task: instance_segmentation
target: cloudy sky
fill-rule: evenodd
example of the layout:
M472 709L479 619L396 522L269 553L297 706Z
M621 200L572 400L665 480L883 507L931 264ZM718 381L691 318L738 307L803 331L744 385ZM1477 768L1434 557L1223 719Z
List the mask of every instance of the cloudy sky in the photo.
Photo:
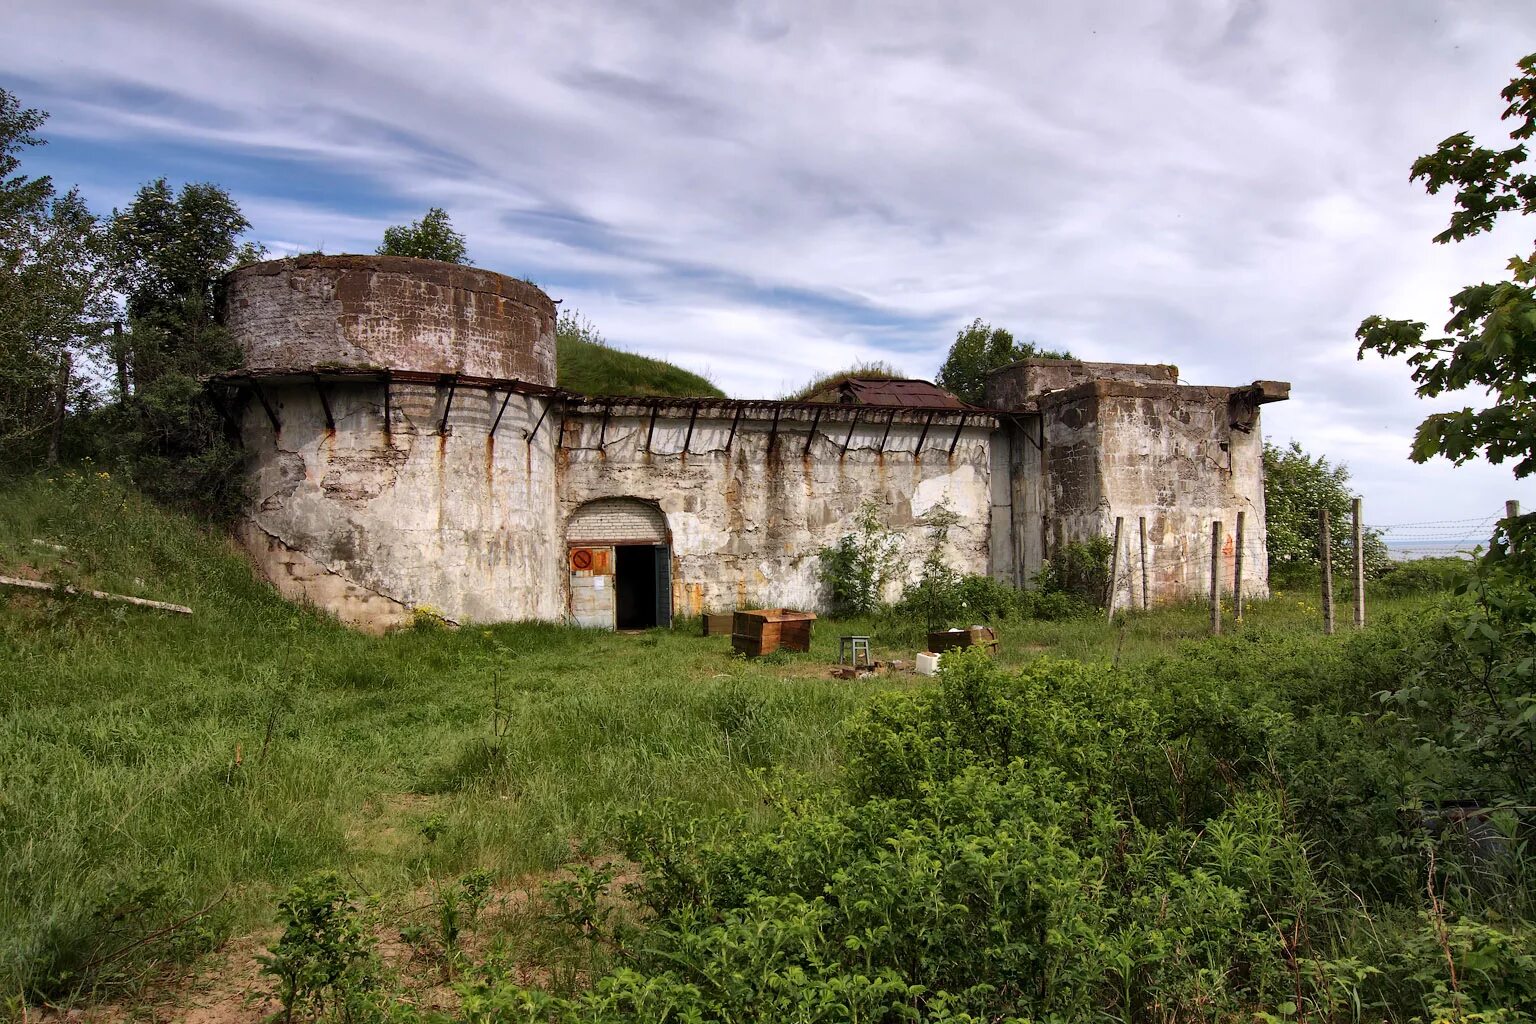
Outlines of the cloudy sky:
M1447 296L1462 285L1499 276L1509 255L1529 250L1530 228L1448 248L1430 244L1450 208L1406 179L1411 160L1459 129L1502 144L1498 92L1536 42L1532 0L1177 0L1171 3L625 2L603 3L101 0L10 0L0 12L0 84L50 113L47 148L27 155L26 168L79 186L104 211L152 177L216 181L232 191L270 251L372 251L385 227L445 206L479 266L535 279L554 297L590 316L613 343L703 371L734 396L777 396L819 371L880 358L915 376L932 376L959 327L976 316L1084 358L1176 363L1191 384L1290 379L1294 400L1264 410L1266 433L1349 463L1375 523L1492 515L1509 496L1536 506L1536 490L1497 466L1412 465L1405 459L1413 426L1433 407L1415 398L1404 366L1355 358L1354 327L1371 312L1444 322Z

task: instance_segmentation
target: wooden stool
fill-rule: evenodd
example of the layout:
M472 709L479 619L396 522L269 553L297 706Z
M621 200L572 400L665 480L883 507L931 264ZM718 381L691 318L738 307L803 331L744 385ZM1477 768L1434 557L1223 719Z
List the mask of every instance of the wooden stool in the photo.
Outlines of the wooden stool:
M863 659L863 667L872 667L873 663L871 648L871 636L844 636L839 638L839 647L838 664L842 665L851 654L851 659L849 663L856 667L860 665L859 658L862 653Z

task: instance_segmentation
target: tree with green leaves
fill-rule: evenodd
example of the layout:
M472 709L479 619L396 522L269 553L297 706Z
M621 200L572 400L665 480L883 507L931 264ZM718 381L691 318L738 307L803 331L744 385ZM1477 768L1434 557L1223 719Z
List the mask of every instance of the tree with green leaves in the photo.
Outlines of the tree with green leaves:
M0 88L0 462L14 466L36 462L56 424L61 376L68 406L76 407L90 398L85 375L69 372L69 360L99 352L103 327L112 315L105 244L98 220L75 189L60 195L49 177L30 177L20 172L22 152L45 143L36 133L48 117L43 111L23 108L14 95Z
M376 254L427 259L467 265L471 262L466 257L467 250L464 236L453 229L448 214L441 208L431 207L423 218L408 225L393 226L386 229L381 245L376 250Z
M1431 336L1423 322L1368 316L1357 331L1361 358L1368 351L1387 357L1406 357L1420 397L1432 398L1468 390L1487 392L1492 404L1430 415L1420 424L1410 457L1421 464L1437 454L1459 464L1480 456L1497 465L1512 459L1517 479L1536 473L1536 252L1514 256L1509 260L1510 280L1470 285L1450 298L1452 313L1442 336ZM1479 146L1467 132L1454 134L1411 166L1411 180L1423 180L1430 195L1453 188L1455 205L1448 227L1432 239L1441 245L1492 230L1503 216L1536 214L1536 174L1519 169L1529 160L1525 141L1536 135L1536 53L1518 61L1520 73L1501 93L1508 106L1501 116L1515 124L1509 134L1515 145L1503 149Z
M232 514L239 506L241 452L204 386L206 376L239 366L241 355L215 314L222 279L232 268L261 259L266 250L240 238L251 227L228 192L210 183L192 183L174 191L163 178L143 186L126 209L114 211L110 231L119 290L125 296L132 389L107 416L102 443L131 472L139 486L158 498L216 518Z
M1348 579L1352 570L1353 554L1350 526L1354 494L1349 486L1349 471L1345 464L1333 464L1324 456L1311 456L1294 440L1284 449L1265 441L1263 455L1267 544L1271 572L1279 579L1313 575L1320 567L1320 512L1325 509L1329 512L1331 559L1336 579ZM1390 564L1389 554L1378 532L1366 530L1364 536L1365 569L1368 577L1375 577Z
M983 400L986 377L992 371L1027 358L1071 359L1071 354L1041 348L1032 342L1017 341L1009 330L991 325L978 318L960 330L934 382L968 403L978 404Z

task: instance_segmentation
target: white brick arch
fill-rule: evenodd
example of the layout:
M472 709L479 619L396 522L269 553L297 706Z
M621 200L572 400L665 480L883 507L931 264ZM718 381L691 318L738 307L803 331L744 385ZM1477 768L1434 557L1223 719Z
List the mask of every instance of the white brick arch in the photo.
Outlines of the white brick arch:
M667 522L664 514L655 503L631 497L611 497L592 500L582 505L571 514L566 527L566 541L571 545L628 544L668 545L669 541Z

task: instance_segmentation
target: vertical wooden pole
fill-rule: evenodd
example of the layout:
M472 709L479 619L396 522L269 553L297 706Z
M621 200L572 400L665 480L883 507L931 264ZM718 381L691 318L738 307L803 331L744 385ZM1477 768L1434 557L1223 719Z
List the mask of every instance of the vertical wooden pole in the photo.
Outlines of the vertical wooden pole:
M120 402L127 400L129 387L127 365L127 353L124 346L123 333L123 325L121 320L115 320L113 326L113 351L116 368L116 379Z
M1335 628L1334 618L1330 528L1328 511L1325 507L1319 511L1320 539L1321 591L1323 608L1324 634L1333 635Z
M1354 592L1353 596L1355 629L1363 628L1365 621L1365 587L1362 511L1362 499L1355 497L1352 503L1352 537L1354 580Z
M1141 590L1142 606L1143 610L1149 609L1149 593L1146 516L1140 516L1139 520L1140 546Z
M1212 635L1219 635L1221 631L1220 567L1223 524L1219 521L1213 521L1211 535L1210 596L1210 630Z
M1118 577L1120 569L1123 525L1123 517L1117 516L1115 520L1113 547L1106 605L1107 611L1107 619L1113 620L1118 589Z
M49 466L58 465L62 428L67 408L68 390L71 372L71 355L65 351L61 356L56 394L55 413L51 429L47 460Z
M1235 622L1240 625L1243 621L1244 615L1243 575L1244 563L1245 528L1246 512L1241 510L1236 512L1234 577L1233 581L1234 597L1234 614Z

